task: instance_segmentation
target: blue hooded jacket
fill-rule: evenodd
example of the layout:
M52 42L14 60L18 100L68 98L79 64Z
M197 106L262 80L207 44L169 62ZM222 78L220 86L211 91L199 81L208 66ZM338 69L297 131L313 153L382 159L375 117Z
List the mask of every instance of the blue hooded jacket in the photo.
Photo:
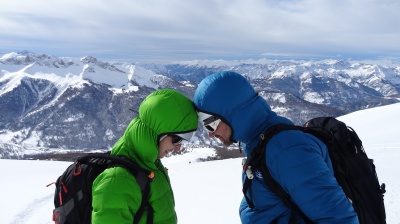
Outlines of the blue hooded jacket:
M266 163L273 178L290 194L292 199L307 216L315 223L359 223L357 216L352 206L334 177L332 166L326 147L323 143L313 136L299 131L290 130L279 133L270 140L267 145ZM273 125L278 123L293 124L290 120L277 115L263 98L257 94L245 77L234 72L221 72L206 77L199 85L195 93L193 101L198 110L204 112L216 115L232 128L231 140L238 141L244 143L244 152L247 157L261 140L260 135ZM240 217L243 224L288 223L292 213L275 194L271 192L265 184L261 174L256 171L251 190L253 197L254 209L250 208L244 198L240 206ZM298 216L297 223L305 223ZM244 171L242 177L243 181L245 177Z

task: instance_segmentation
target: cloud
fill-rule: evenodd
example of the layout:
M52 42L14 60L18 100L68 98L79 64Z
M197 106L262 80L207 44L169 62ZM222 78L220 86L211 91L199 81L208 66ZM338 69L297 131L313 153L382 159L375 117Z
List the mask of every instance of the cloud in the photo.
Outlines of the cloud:
M376 54L383 56L399 56L400 44L400 15L397 11L400 7L400 1L348 0L333 1L323 0L275 0L271 1L253 0L246 1L232 0L207 1L195 0L180 1L146 0L130 1L116 0L112 1L42 0L33 1L22 0L3 2L0 11L0 42L5 44L0 51L21 50L25 49L64 56L78 56L91 55L99 57L131 58L136 60L147 59L219 59L247 57L261 57L265 55L333 55L342 54L349 55L353 53L369 55Z

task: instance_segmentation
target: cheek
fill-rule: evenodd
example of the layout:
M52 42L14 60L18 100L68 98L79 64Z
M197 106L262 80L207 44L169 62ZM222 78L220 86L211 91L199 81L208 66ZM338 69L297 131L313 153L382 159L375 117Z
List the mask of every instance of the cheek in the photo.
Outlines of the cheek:
M225 137L229 137L231 132L229 127L227 125L223 125L222 127L221 125L219 132L220 130L220 135L224 136Z
M164 151L161 146L160 148L159 146L158 151L158 155L161 156L163 155L163 151Z

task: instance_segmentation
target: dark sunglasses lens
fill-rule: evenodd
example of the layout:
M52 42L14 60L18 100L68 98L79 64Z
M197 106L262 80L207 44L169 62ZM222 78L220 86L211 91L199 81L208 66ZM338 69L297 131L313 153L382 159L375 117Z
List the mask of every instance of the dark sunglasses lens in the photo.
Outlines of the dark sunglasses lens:
M183 140L184 139L178 136L174 135L170 137L172 137L172 144L176 145L180 144Z
M214 132L214 129L209 125L205 125L206 129L211 132Z

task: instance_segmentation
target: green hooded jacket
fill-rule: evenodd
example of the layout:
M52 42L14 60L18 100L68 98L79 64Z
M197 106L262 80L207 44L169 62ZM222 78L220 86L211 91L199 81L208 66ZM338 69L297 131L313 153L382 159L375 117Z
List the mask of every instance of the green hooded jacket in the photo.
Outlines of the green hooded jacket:
M116 155L123 156L134 161L143 168L153 171L155 175L154 181L150 183L151 189L149 202L154 210L154 223L161 224L172 224L177 223L174 198L168 174L165 168L158 157L158 140L163 134L170 133L182 133L195 131L197 129L198 121L196 112L193 105L192 101L182 94L174 90L164 89L152 93L144 99L139 108L139 115L130 122L124 134L116 143L113 147L111 154ZM108 224L112 223L125 224L129 224L133 223L133 218L141 204L142 196L140 188L135 179L126 169L119 167L115 167L104 170L95 180L92 187L92 224ZM139 223L146 223L147 215L146 209Z

